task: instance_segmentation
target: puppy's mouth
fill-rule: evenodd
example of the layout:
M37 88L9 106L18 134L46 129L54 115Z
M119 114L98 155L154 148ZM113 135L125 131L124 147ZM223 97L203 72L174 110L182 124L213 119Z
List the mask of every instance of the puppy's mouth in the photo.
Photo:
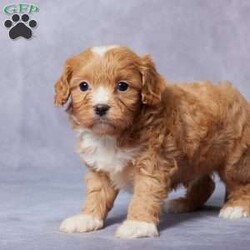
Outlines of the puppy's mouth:
M115 126L109 121L107 119L99 118L101 119L96 119L93 124L92 127L92 129L95 133L100 134L113 134L115 130Z

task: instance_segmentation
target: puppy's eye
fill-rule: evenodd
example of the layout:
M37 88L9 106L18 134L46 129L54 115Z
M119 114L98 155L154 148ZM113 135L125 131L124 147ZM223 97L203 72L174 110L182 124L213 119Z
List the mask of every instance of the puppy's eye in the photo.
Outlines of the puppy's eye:
M81 82L79 85L80 90L83 91L87 91L89 88L89 86L87 82Z
M120 81L119 83L118 81L117 88L119 91L126 91L128 89L129 85L125 82Z

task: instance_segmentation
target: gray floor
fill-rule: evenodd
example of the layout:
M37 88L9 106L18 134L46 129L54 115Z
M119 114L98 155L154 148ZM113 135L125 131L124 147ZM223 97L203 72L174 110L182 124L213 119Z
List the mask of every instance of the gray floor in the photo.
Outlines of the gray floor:
M84 198L82 181L83 169L71 171L53 172L53 170L29 168L27 170L23 169L19 171L2 171L0 179L0 195L2 203L0 207L0 250L25 249L73 249L117 249L121 250L126 249L200 249L249 249L250 243L249 230L250 232L250 219L244 219L233 221L226 221L217 217L219 209L222 203L224 189L222 183L217 183L217 189L205 208L201 211L189 214L175 215L163 215L162 222L160 225L161 234L159 238L151 239L127 240L119 240L114 237L115 230L125 217L130 195L125 193L120 194L112 211L109 216L106 224L106 228L97 232L82 234L66 234L58 232L58 227L62 219L79 211ZM172 197L179 195L183 191L181 190L170 195Z

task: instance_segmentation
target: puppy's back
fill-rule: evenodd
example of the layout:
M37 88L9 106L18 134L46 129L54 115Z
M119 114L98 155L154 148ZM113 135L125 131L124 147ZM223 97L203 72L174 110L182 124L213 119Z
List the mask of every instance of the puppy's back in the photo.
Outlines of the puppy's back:
M190 83L186 84L174 85L176 86L185 92L187 99L191 99L194 103L202 105L210 114L215 116L219 119L228 119L232 122L231 118L237 118L238 115L241 114L250 118L249 109L250 109L250 105L247 101L237 89L235 89L231 83L227 81L221 82L217 84L207 81L200 81L198 82Z
M201 142L206 142L207 145L216 145L220 148L225 148L225 145L231 143L236 140L250 141L250 105L242 95L229 82L223 82L216 84L207 81L205 82L198 82L182 84L170 85L166 91L171 91L172 99L173 101L172 108L175 108L178 121L173 124L178 124L178 128L173 129L176 137L179 138L179 144L184 145L183 148L188 148L189 155L194 155ZM166 107L168 101L166 99Z

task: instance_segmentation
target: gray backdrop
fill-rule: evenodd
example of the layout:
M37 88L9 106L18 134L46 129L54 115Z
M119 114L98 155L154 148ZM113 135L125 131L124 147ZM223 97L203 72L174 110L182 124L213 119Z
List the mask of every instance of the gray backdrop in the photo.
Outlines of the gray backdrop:
M58 225L59 221L65 216L78 211L82 200L81 191L81 175L84 171L81 163L74 151L74 135L70 127L63 109L58 109L53 106L54 91L53 86L62 71L62 66L65 59L88 47L106 44L122 44L130 47L140 54L150 53L156 62L159 71L170 81L187 81L209 79L214 81L229 80L248 98L250 98L250 0L109 0L81 0L70 1L55 0L53 1L31 1L39 6L40 12L32 16L38 23L38 27L34 31L34 38L27 40L21 38L14 41L9 39L7 29L1 24L0 31L0 78L1 82L0 99L0 174L2 189L2 194L7 200L2 218L6 220L5 228L9 223L9 218L6 214L6 210L10 211L10 217L20 218L25 212L36 209L40 203L44 204L43 214L52 223L54 230ZM60 204L62 214L52 222L50 220L56 213L46 214L48 207L45 197L50 194L54 183L61 183L56 198L61 197L65 202L75 195L69 192L62 198L62 192L63 186L76 187L75 192L76 201L74 207L58 201L49 208L52 212ZM29 193L31 189L43 190L44 186L49 187L44 193ZM2 12L0 16L2 24L8 16ZM4 241L9 250L11 240L6 236L8 240ZM0 7L13 2L3 0ZM21 227L27 218L22 217L24 222L17 224ZM43 188L35 186L42 182ZM51 200L56 201L55 197L51 196ZM17 229L16 234L23 238L22 234L18 234ZM124 204L124 213L127 208ZM11 227L9 232L13 233Z

